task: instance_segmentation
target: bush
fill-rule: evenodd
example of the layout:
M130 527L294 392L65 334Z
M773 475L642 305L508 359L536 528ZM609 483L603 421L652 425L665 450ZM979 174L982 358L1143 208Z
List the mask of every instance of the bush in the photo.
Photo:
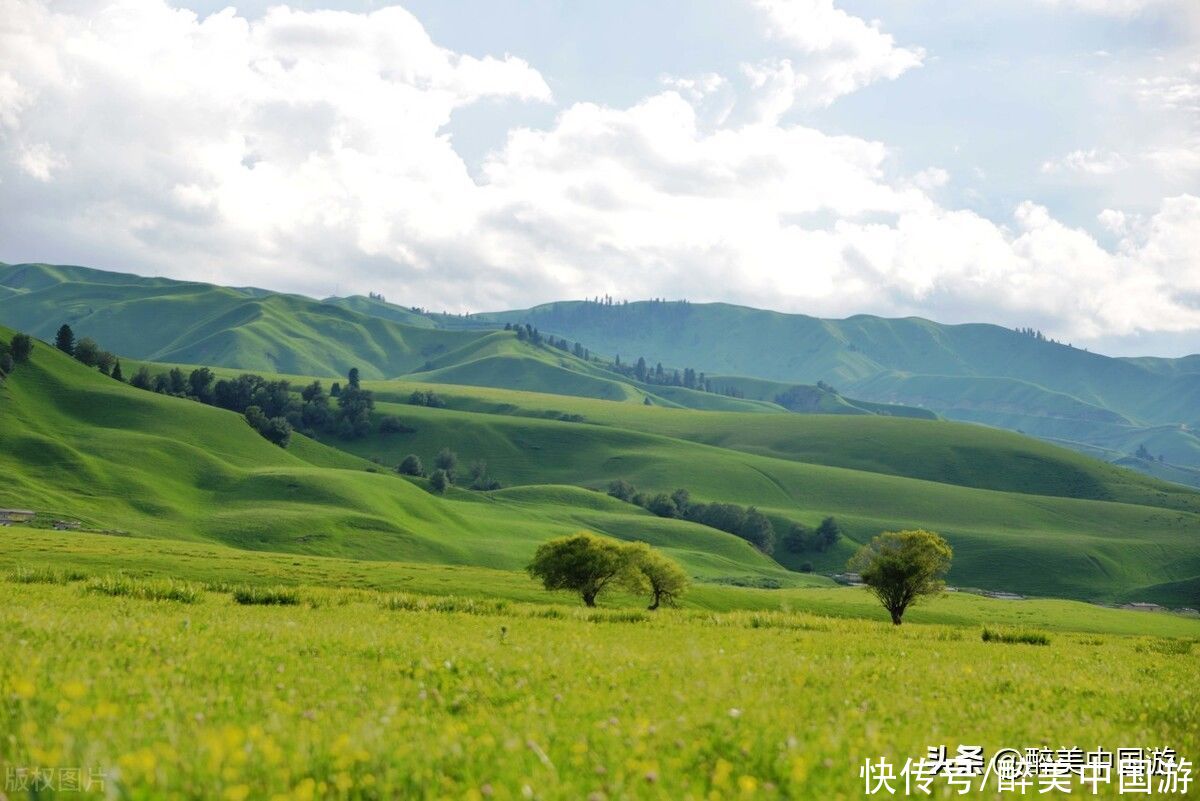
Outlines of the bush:
M636 493L635 489L631 483L622 479L618 479L610 482L607 492L610 496L627 503L632 502Z
M164 601L171 601L183 603L194 603L200 600L202 596L201 589L195 585L171 579L163 580L140 580L117 575L90 579L85 586L85 591L117 597L128 597L141 600Z
M405 424L399 417L390 415L382 417L379 423L379 433L414 433L416 429Z
M981 637L982 642L996 642L1010 644L1026 644L1044 646L1048 646L1051 642L1044 633L1028 631L1004 632L991 630L985 627L982 632Z
M244 586L234 590L232 594L233 600L240 605L275 605L279 606L296 605L300 602L300 594L295 588Z
M6 575L6 580L13 583L26 584L64 584L70 582L85 580L87 575L79 571L61 571L47 566L43 567L31 567L18 565Z
M408 454L396 468L397 472L403 475L416 476L424 476L424 467L420 458L415 454Z
M430 484L432 489L439 494L443 494L452 483L447 472L443 469L439 469L434 471L430 478Z

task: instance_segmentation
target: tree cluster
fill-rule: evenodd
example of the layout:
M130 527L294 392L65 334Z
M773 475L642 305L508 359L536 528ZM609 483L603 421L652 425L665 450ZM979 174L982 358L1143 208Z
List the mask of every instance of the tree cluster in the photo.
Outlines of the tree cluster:
M301 389L297 397L287 380L268 380L257 374L244 373L232 379L215 380L215 374L207 367L196 368L187 374L177 367L154 375L144 366L129 380L132 386L158 393L187 398L242 414L253 428L269 440L286 448L294 429L312 436L325 432L348 438L361 437L370 432L374 403L372 393L360 387L357 367L350 370L346 389L335 383L336 391L327 396L320 381L315 380ZM380 420L380 430L386 432L410 432L414 430L390 415Z
M29 335L22 333L15 333L8 342L0 342L0 379L11 374L17 364L29 363L33 349L33 340Z
M71 356L84 365L98 368L101 373L111 376L119 380L123 380L119 359L112 353L102 349L94 339L86 337L76 341L74 333L70 326L64 323L58 330L56 334L55 346L61 351Z
M410 405L422 406L434 408L445 408L447 403L436 393L432 391L415 390L410 396L408 401Z
M639 492L630 482L620 479L609 484L608 494L614 498L641 506L659 517L683 519L733 534L749 542L765 554L774 553L776 537L773 525L769 518L753 506L745 507L728 503L697 503L692 501L687 489L678 489L671 494L663 493L652 494Z
M649 610L656 610L662 605L674 605L690 585L690 579L677 563L642 542L625 543L586 532L579 533L550 541L540 545L527 569L530 575L541 581L546 590L563 590L578 593L586 606L595 607L598 596L611 588L621 586L632 592L649 594Z
M440 494L444 493L451 485L455 485L460 477L458 469L459 459L457 453L445 446L435 457L432 472L427 473L423 462L417 454L409 454L396 466L396 471L402 475L429 478L431 489ZM481 459L471 462L466 475L466 488L483 492L502 488L501 483L490 475L486 462Z
M830 516L823 519L815 530L810 529L802 524L796 523L784 537L782 543L789 552L798 553L810 551L825 552L835 545L842 538L842 530L834 517Z
M677 369L665 369L660 361L651 368L645 358L640 356L634 364L621 363L619 353L612 364L607 366L608 369L625 377L634 379L641 383L652 385L673 386L701 391L714 392L713 382L703 373L689 367L681 371Z

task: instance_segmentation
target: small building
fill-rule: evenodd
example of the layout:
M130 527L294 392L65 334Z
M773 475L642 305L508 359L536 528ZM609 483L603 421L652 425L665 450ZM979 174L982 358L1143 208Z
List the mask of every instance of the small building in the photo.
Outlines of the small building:
M53 529L58 531L75 530L80 529L80 524L78 521L66 520L55 520L53 523Z
M34 510L14 509L0 509L0 524L26 523L30 521L34 518L35 514Z

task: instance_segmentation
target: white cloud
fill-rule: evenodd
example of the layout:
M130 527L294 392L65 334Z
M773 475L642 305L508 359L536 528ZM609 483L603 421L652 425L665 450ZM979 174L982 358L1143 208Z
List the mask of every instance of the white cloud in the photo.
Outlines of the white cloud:
M1129 167L1128 161L1118 153L1094 149L1086 150L1079 149L1071 152L1059 159L1045 161L1040 168L1042 172L1048 174L1065 172L1098 176L1111 174Z
M897 46L893 37L883 32L878 22L868 22L835 7L832 0L752 0L765 18L769 35L795 51L794 58L774 58L742 66L751 83L762 95L763 119L774 120L791 105L822 106L879 80L896 78L908 70L921 65L925 55L923 49Z
M950 178L939 167L903 174L885 144L779 123L780 112L749 115L749 124L714 124L696 109L729 89L717 76L667 81L670 88L625 109L580 102L563 110L547 130L514 129L473 180L445 130L453 111L486 97L537 102L551 97L542 75L518 57L473 59L436 46L413 16L396 7L365 14L274 9L255 22L228 11L202 19L153 0L62 9L30 0L0 0L0 242L46 244L84 263L310 292L381 290L399 300L455 310L510 306L599 293L736 301L830 316L864 312L1031 324L1068 338L1200 327L1197 307L1200 199L1186 193L1163 202L1157 213L1122 220L1119 248L1108 251L1086 232L1062 225L1041 205L1022 203L1007 226L941 204L929 195ZM852 84L916 64L874 27L835 12L822 36L844 41L852 61L873 53L881 67L842 70ZM800 54L790 63L793 101L797 74L813 80ZM812 52L839 51L818 38Z

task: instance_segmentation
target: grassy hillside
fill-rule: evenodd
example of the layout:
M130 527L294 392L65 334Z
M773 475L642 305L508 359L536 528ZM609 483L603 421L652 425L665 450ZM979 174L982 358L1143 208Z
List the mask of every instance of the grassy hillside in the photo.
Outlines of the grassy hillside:
M1102 422L1130 426L1133 439L1141 427L1196 423L1200 406L1200 372L1193 368L1198 359L1114 359L993 325L942 325L918 318L888 319L862 315L842 320L828 320L722 304L643 302L612 305L577 301L553 303L525 310L475 315L462 323L456 318L434 318L446 326L527 321L544 331L587 341L594 351L689 364L713 374L752 376L782 383L826 381L849 395L870 400L923 407L946 416L1012 428L1014 414L1031 422L1025 428L1045 437L1096 445L1090 438L1079 439L1067 430L1081 423ZM1186 467L1200 467L1198 460L1179 463Z
M0 388L5 413L0 420L0 469L7 478L0 488L0 506L31 508L50 516L80 519L87 527L169 539L210 540L242 548L375 559L396 559L517 569L524 565L539 541L583 528L655 542L674 554L698 577L767 576L786 582L797 580L738 538L682 521L662 520L608 498L576 488L534 487L491 495L456 491L446 499L340 451L299 436L284 451L257 435L237 415L193 402L137 390L84 367L39 342L31 364L21 366Z
M329 443L387 466L414 452L428 462L443 446L456 450L463 465L481 459L505 485L572 484L601 488L614 478L627 478L645 490L666 491L685 486L698 500L756 504L784 528L791 521L814 525L825 515L836 514L851 539L827 554L776 554L787 565L813 560L819 570L839 570L854 545L883 529L921 526L943 532L957 548L952 580L964 585L1100 599L1131 585L1146 586L1200 575L1200 544L1195 540L1197 494L1004 432L941 422L789 415L723 415L524 393L390 382L366 383L379 396L378 412L397 415L416 431ZM438 390L451 408L412 407L403 402L414 388ZM852 462L857 470L803 462L806 448ZM1010 483L1003 491L943 483L975 479ZM922 480L893 474L914 468L931 471ZM1079 496L1066 498L1029 494L1049 489ZM563 414L581 414L585 422L558 421ZM786 421L794 430L775 428Z
M39 265L0 266L0 284L16 291L0 299L0 322L50 340L61 323L70 323L78 337L91 336L108 349L123 356L169 362L234 366L257 371L299 372L325 376L341 375L352 365L359 366L364 376L388 377L418 369L429 360L474 340L479 334L410 326L302 297L160 279L148 279L80 268Z

